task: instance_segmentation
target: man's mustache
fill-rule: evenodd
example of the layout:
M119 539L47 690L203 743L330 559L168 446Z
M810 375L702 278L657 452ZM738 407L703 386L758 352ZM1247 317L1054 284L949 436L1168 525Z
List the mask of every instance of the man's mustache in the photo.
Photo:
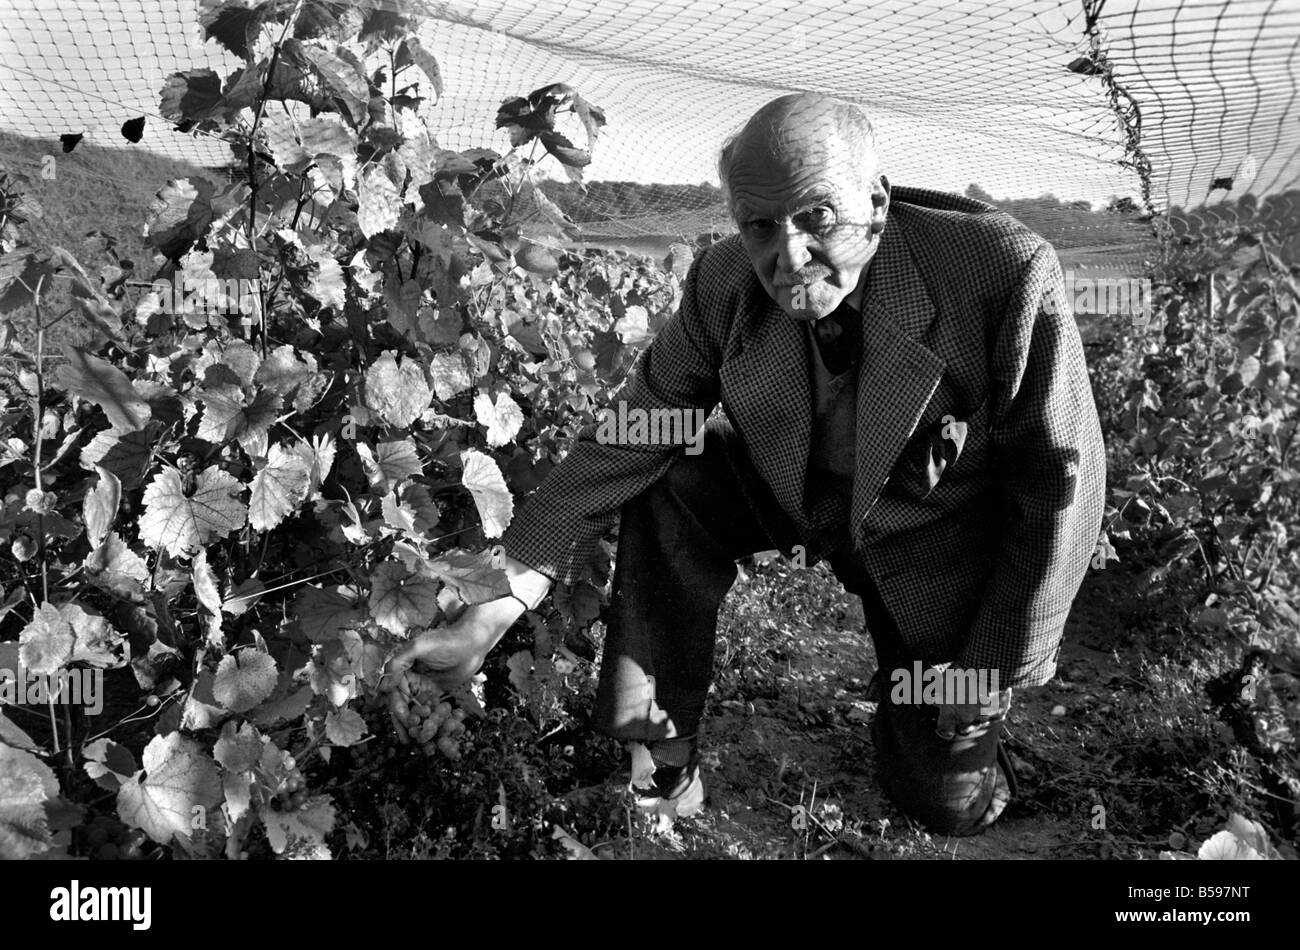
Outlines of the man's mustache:
M791 278L774 280L774 286L781 288L785 288L810 284L823 279L829 276L829 271L816 270L814 271L805 271Z

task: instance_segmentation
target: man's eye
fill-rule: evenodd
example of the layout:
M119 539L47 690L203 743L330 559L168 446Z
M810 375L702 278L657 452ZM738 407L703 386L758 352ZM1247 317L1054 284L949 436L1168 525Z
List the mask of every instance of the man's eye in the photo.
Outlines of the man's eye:
M774 227L774 222L770 219L756 219L748 219L744 224L746 231L754 236L760 237L769 235Z
M800 225L810 231L819 232L827 230L835 224L836 218L834 211L827 207L819 206L801 214L799 218Z

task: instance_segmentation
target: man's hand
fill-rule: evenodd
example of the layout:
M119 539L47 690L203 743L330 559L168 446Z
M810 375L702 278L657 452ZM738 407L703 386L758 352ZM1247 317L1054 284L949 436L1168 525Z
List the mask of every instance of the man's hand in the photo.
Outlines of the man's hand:
M511 625L524 611L523 605L512 596L467 608L458 619L444 626L432 629L418 635L389 660L385 676L392 677L391 683L397 682L403 673L418 661L425 667L418 671L444 690L450 690L473 677L482 665L488 653L504 635Z
M938 720L935 732L942 738L950 740L959 735L967 735L979 725L1003 717L1009 708L1012 690L1009 688L989 696L989 701L986 705L979 702L968 703L940 704L938 711Z

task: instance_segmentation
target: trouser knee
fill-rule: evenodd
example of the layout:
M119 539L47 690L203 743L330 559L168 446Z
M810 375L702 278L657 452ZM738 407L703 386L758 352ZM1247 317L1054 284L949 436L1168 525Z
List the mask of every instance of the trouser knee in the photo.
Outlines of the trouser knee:
M934 833L959 836L978 833L989 825L1006 801L994 801L999 792L997 748L1003 727L1001 719L977 724L970 732L947 739L936 733L938 710L936 706L904 706L882 701L873 724L879 780L886 793L899 809Z

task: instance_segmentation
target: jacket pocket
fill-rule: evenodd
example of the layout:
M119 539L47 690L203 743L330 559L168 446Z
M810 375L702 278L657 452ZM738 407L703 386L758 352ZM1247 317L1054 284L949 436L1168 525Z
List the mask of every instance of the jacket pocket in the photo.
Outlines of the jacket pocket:
M985 471L989 460L989 419L992 403L991 396L970 413L931 404L897 459L886 487L889 494L910 500L925 500L943 485L978 477Z

